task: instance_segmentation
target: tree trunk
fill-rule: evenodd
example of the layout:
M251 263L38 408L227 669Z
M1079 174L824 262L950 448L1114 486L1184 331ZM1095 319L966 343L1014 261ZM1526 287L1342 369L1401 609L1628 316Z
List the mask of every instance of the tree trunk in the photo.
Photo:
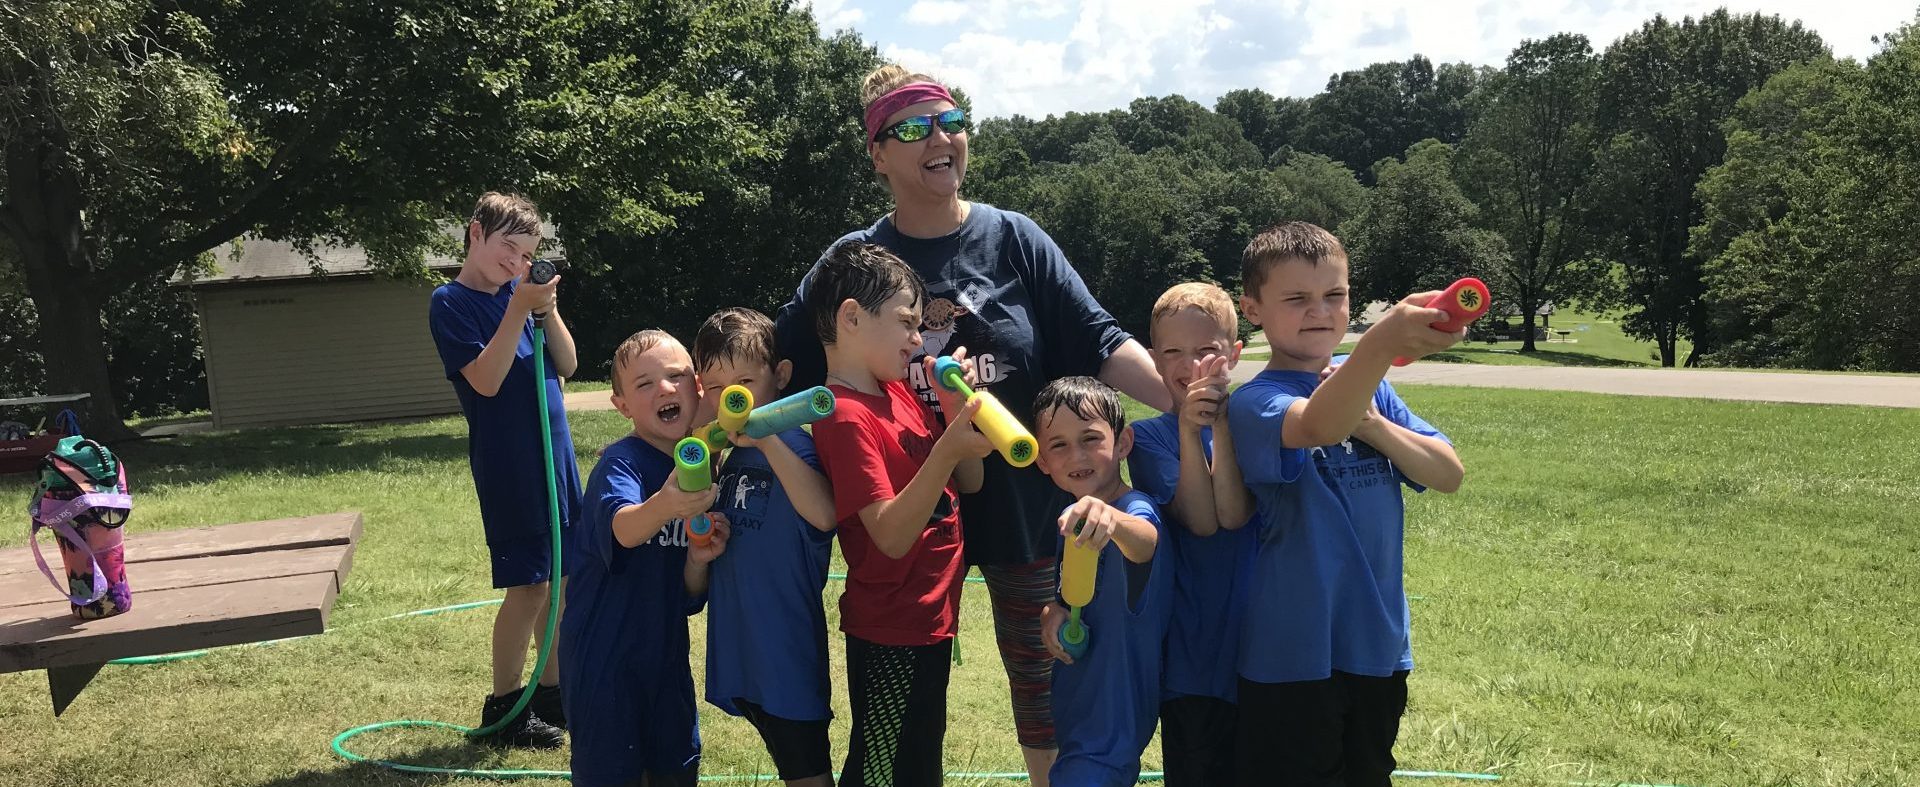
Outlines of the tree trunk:
M1662 367L1667 368L1675 367L1676 363L1677 340L1676 331L1662 329L1656 338L1661 357Z
M1524 353L1532 353L1537 351L1534 330L1536 312L1538 308L1537 304L1527 302L1531 299L1523 299L1521 305L1523 321L1523 344L1520 351Z
M82 409L82 427L90 437L105 441L136 436L119 415L108 367L108 352L102 320L102 297L92 283L93 267L82 238L81 193L79 182L66 160L63 135L57 131L39 139L15 139L6 152L9 199L5 226L14 243L29 293L38 313L38 333L48 394L87 392L91 397Z

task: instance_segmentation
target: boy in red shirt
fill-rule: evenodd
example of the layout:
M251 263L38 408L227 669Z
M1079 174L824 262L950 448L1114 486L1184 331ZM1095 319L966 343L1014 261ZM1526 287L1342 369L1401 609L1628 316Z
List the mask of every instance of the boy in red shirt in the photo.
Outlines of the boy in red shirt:
M982 480L982 459L993 447L970 424L979 402L960 403L958 395L936 388L944 412L955 414L943 431L903 381L905 367L918 347L925 290L916 273L884 247L849 242L830 251L813 272L805 303L827 355L827 381L837 397L835 413L813 425L816 450L832 487L841 549L849 569L846 589L840 600L841 627L847 638L848 689L853 715L851 744L840 786L938 787L941 783L947 684L965 566L955 493L977 491ZM964 362L964 349L952 355Z

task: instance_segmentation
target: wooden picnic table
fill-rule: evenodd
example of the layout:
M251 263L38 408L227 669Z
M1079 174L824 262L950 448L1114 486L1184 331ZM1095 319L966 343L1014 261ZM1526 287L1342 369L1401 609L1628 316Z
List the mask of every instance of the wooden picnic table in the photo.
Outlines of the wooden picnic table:
M0 551L0 673L46 668L55 714L59 716L107 661L323 633L333 602L346 579L363 524L359 512L343 513L148 533L132 530L125 539L126 567L133 600L132 610L109 618L82 621L71 616L70 605L39 572L27 547ZM58 557L48 560L59 576ZM58 546L42 542L43 553Z

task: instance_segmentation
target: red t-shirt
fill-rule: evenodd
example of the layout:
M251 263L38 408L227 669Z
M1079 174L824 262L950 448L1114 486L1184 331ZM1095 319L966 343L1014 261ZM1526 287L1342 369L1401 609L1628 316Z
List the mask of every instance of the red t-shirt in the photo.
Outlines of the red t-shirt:
M897 497L925 463L940 432L930 426L934 419L902 380L883 383L883 396L870 395L842 386L833 386L837 406L832 414L814 424L812 438L833 492L840 544L849 572L840 606L842 632L876 644L894 646L930 645L954 637L965 567L955 494L950 481L913 546L899 559L888 558L876 545L858 513L869 505Z

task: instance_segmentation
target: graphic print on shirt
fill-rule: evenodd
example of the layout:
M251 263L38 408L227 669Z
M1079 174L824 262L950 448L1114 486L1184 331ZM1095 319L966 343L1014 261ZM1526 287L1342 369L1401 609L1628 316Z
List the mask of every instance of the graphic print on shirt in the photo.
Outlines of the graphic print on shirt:
M736 538L743 531L761 529L768 512L774 475L770 468L748 466L730 470L723 478L720 493L721 504L733 511L729 523L732 535Z
M1338 444L1314 449L1315 458L1323 467L1328 478L1341 486L1345 492L1354 493L1384 485L1398 486L1398 477L1390 460L1375 448L1363 441L1351 439Z
M690 544L688 532L686 519L676 518L669 521L648 543L658 546L669 547L686 547Z
M929 302L923 310L921 354L927 357L940 357L962 347L968 351L968 362L976 367L980 389L984 390L1020 370L1006 353L992 324L994 319L1007 320L1006 308L989 300L989 290L976 281L957 287L951 281L927 284ZM936 382L927 379L920 357L916 357L910 364L907 382L923 402L937 414L941 411L932 387Z

